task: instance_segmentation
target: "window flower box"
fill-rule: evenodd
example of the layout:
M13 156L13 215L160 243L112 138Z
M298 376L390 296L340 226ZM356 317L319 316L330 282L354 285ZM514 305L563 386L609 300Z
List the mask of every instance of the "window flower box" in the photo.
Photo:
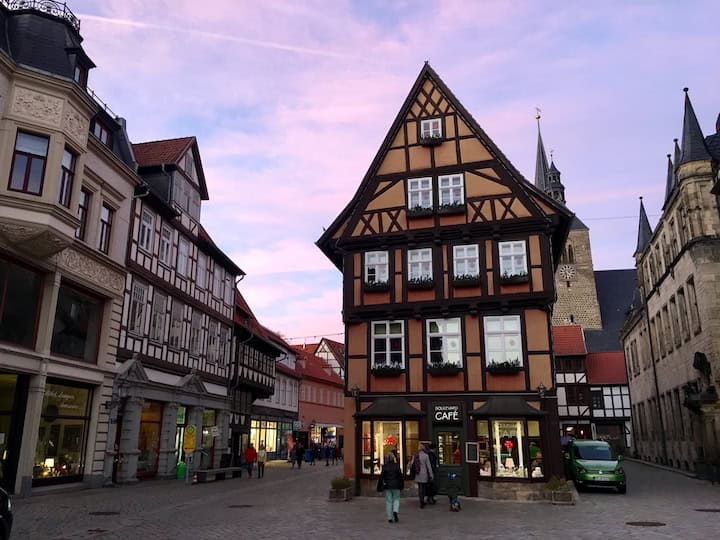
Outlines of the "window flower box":
M527 283L529 280L529 276L527 272L523 272L515 274L502 274L500 277L500 284L512 284Z
M469 287L474 287L479 286L481 282L479 275L463 274L462 275L454 276L452 282L453 286L458 288Z
M438 207L438 214L452 214L465 213L466 208L465 203L453 203L449 204L443 204Z
M390 286L389 281L377 281L373 282L364 282L363 287L365 292L384 292L389 290Z
M407 285L408 289L417 290L425 290L434 288L434 281L432 277L424 277L420 278L412 278L408 280Z
M486 371L491 373L498 374L513 374L520 371L524 368L520 363L519 359L509 360L511 361L497 362L491 362L486 365Z
M438 376L442 376L447 375L447 376L454 375L462 371L462 367L456 364L452 363L432 363L427 366L427 370L430 374Z
M391 365L377 365L372 367L371 371L373 375L380 377L396 377L400 375L404 372L404 368L398 364L393 364Z
M419 139L419 143L424 146L435 146L441 144L444 140L441 134L427 134L420 135Z
M406 210L407 217L421 217L432 216L434 213L434 208L430 207L415 206Z

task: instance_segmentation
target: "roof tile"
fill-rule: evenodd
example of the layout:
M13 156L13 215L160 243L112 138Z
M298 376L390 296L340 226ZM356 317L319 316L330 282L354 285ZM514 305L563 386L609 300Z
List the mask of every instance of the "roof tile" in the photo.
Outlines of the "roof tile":
M553 349L556 356L577 356L586 354L586 348L581 325L568 325L566 326L553 326L552 330L553 340Z
M177 164L187 148L194 141L194 137L183 137L179 138L155 141L133 144L132 147L135 158L139 166L145 166L167 164L171 163Z
M586 358L586 371L589 384L628 384L626 370L624 353L621 351L589 353Z

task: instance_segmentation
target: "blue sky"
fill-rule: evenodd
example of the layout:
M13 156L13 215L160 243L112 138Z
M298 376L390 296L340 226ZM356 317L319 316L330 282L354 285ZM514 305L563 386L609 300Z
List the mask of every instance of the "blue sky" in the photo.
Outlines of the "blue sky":
M667 154L672 151L672 138L682 135L683 89L687 85L704 134L713 132L720 102L716 99L720 76L714 63L720 48L717 32L720 6L716 1L564 3L509 1L283 2L195 1L75 0L69 6L81 18L85 49L99 67L91 72L89 84L126 121L133 142L191 135L197 135L211 198L203 207L203 223L219 245L249 274L239 286L262 323L288 337L328 335L341 332L341 276L313 244L353 195L425 60L427 59L492 139L527 178L533 179L536 142L535 106L542 108L543 138L562 174L568 205L590 228L596 270L633 266L639 196L643 196L653 226L663 204Z

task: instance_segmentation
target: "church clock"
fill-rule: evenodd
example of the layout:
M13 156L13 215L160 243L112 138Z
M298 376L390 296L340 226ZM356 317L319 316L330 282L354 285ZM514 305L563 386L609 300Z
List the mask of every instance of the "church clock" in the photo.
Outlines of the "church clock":
M568 264L564 264L559 266L558 273L560 277L564 280L569 281L575 279L576 274L576 270L574 265Z

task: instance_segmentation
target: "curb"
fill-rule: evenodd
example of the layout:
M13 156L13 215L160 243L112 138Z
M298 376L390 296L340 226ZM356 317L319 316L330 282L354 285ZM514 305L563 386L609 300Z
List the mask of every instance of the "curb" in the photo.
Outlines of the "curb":
M698 478L696 474L691 472L681 470L663 465L650 462L634 458L628 457L624 457L625 461L631 462L658 469L673 473L680 474L689 478L702 481L702 479Z

